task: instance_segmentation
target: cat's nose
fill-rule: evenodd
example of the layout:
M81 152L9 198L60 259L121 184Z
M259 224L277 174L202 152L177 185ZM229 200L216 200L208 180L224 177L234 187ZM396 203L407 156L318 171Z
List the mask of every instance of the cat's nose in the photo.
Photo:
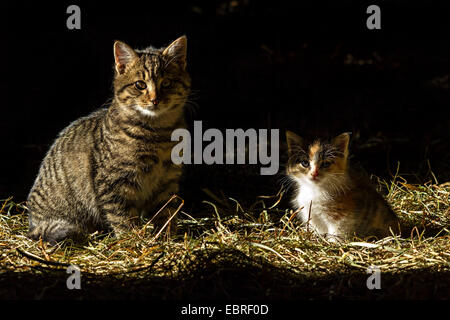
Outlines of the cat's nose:
M159 103L158 99L154 98L150 99L150 101L151 101L153 105L157 105Z
M314 179L316 179L319 174L319 172L320 171L316 170L311 173L311 177Z

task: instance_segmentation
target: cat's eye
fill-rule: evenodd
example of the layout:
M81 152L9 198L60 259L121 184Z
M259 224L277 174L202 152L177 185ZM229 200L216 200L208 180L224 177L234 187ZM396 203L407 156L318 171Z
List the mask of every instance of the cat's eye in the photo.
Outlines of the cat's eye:
M139 90L143 90L147 88L147 86L145 82L140 80L138 81L137 81L134 83L135 87Z
M324 162L321 164L321 168L326 168L330 166L331 164L331 162Z
M161 86L164 88L166 88L170 87L172 83L171 80L167 79L165 79L161 82Z
M309 167L309 161L305 160L301 160L300 163L302 167L307 168Z

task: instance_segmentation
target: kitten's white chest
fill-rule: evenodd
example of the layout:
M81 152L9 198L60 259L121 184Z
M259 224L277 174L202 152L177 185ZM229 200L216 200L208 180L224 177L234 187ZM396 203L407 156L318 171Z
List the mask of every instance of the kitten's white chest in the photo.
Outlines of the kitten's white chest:
M304 183L300 185L299 193L295 199L297 205L300 209L299 216L304 223L308 222L308 224L321 233L325 233L329 232L329 224L326 220L321 213L326 210L326 201L329 197L327 192L318 186L314 185L310 183Z
M308 184L301 184L299 192L296 198L296 201L299 208L303 208L301 210L302 214L308 214L310 209L317 209L321 202L323 202L323 191L319 188L315 186ZM306 215L306 219L308 218Z

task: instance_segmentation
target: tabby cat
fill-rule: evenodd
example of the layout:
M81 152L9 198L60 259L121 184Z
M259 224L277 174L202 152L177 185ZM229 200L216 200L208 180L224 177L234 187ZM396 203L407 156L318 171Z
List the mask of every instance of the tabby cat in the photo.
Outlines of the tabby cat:
M377 192L366 175L350 166L348 160L348 149L350 136L347 132L340 135L331 140L315 140L309 143L293 132L286 131L289 159L286 173L297 187L292 204L299 211L298 216L308 227L334 241L342 239L349 239L354 236L363 237L384 237L390 235L390 227L394 232L399 229L397 217L383 197Z
M142 215L153 213L173 195L178 192L182 167L171 162L171 149L177 142L170 141L173 129L186 127L184 117L184 107L190 93L190 78L186 70L186 58L187 40L184 35L165 48L157 49L152 47L142 50L135 50L119 40L114 43L115 72L114 81L114 97L109 108L101 109L72 123L60 133L43 160L37 177L28 197L27 204L29 211L29 238L42 239L54 243L66 238L78 238L97 230L118 233L128 229L139 222ZM167 206L167 211L158 215L167 217L174 208L175 204Z

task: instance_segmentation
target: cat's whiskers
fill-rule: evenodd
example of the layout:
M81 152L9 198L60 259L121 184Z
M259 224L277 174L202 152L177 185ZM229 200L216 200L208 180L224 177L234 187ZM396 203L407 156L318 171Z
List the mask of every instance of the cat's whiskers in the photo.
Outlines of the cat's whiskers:
M289 176L287 175L280 177L278 183L281 184L283 188L287 191L293 187L291 186L295 186L296 185L296 181Z
M344 173L328 173L326 179L326 183L333 188L336 194L344 194L348 191L350 190L350 185L349 187L348 182Z
M108 99L101 105L101 108L106 107L108 107L113 102L114 98L115 97L112 97Z

